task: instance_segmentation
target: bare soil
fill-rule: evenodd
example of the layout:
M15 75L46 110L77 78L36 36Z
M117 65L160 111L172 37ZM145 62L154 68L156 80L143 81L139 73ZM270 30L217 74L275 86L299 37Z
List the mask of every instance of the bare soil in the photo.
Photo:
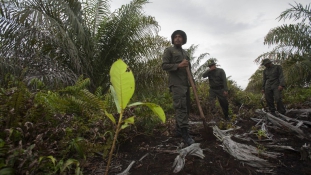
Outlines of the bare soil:
M249 166L242 162L237 160L223 149L222 144L212 133L212 129L206 131L202 124L190 125L190 133L204 151L205 158L201 159L197 157L191 156L186 156L185 167L177 175L221 175L270 174L293 175L311 175L311 160L301 160L300 147L306 143L310 144L311 140L301 139L294 134L286 132L282 133L272 129L268 130L273 136L273 141L275 145L291 146L296 150L276 150L265 147L266 144L271 144L271 141L259 140L255 133L251 138L255 141L261 144L261 149L268 151L281 153L283 154L276 159L261 157L273 165L273 167L269 167L270 173L262 173L257 171L256 167ZM183 141L181 137L174 136L174 121L172 120L154 129L152 135L139 134L137 130L131 134L133 137L120 144L116 151L116 155L113 159L111 169L109 174L113 175L122 172L132 161L136 161L133 166L129 171L131 175L169 175L174 174L172 165L178 153L175 153ZM234 131L230 134L238 134L249 133L253 128L256 123L249 118L245 119L240 118L233 122L235 127L242 127ZM84 168L90 174L104 174L105 166L105 162L99 157L95 157L88 166ZM259 145L251 141L242 142L236 139L237 142L258 147L260 150ZM191 115L190 120L200 122L200 117L195 115ZM311 127L303 128L305 133L311 134ZM217 126L223 126L221 120L216 121ZM303 119L310 121L311 116ZM139 161L145 154L144 160ZM296 117L288 114L289 117Z

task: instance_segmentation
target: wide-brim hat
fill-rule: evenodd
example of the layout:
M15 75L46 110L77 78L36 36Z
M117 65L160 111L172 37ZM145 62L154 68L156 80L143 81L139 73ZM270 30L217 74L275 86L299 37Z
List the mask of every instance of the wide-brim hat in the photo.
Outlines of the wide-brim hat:
M263 61L262 59L262 64L260 65L265 65L272 62L271 61L270 59L264 59Z
M175 43L173 43L175 35L176 35L178 34L182 36L183 40L183 44L186 44L187 40L187 36L185 32L181 30L177 30L173 32L171 36L171 41L173 45Z
M210 67L216 64L217 63L213 61L209 61L208 63L208 67Z

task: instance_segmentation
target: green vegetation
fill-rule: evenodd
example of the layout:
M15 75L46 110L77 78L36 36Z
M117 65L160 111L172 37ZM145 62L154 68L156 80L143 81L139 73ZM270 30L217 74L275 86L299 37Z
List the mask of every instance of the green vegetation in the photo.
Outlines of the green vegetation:
M298 87L310 87L311 77L311 51L310 47L311 41L311 36L310 31L311 25L310 21L311 17L310 12L311 8L310 4L305 6L305 8L302 4L296 3L290 6L292 7L282 12L278 19L280 20L293 19L297 24L285 24L281 26L274 28L267 34L265 38L264 43L270 46L274 46L273 50L269 52L263 54L258 57L255 61L259 63L262 59L269 58L273 60L273 61L282 65L284 74L287 84L287 88ZM258 89L260 86L261 76L259 76L262 69L260 67L250 79L247 89L252 90Z
M257 145L258 155L259 156L261 156L264 151L266 151L266 149L263 145L259 144Z
M153 103L146 103L138 102L128 105L128 103L132 97L135 89L135 84L134 77L132 71L128 67L122 60L117 60L112 66L110 72L110 80L112 84L111 89L112 96L114 97L114 101L117 109L117 113L119 114L119 118L117 122L115 120L112 114L105 112L106 116L108 116L112 123L117 125L114 133L114 137L109 157L105 174L108 175L110 165L112 156L115 148L117 139L120 131L125 128L129 126L129 124L134 124L135 115L130 117L123 120L125 108L127 107L132 108L130 107L135 107L139 105L144 105L148 107L160 118L162 122L166 122L166 118L164 112L161 107Z
M114 148L127 139L127 134L132 130L137 130L141 133L150 135L157 126L166 120L170 120L174 113L171 95L167 86L167 73L161 69L161 55L165 47L169 46L170 42L158 35L159 26L154 17L144 15L142 8L148 0L135 0L110 13L108 1L100 0L95 1L61 0L48 1L38 0L21 1L15 0L0 0L0 74L0 174L83 174L83 162L97 155L101 155L105 162L113 160ZM284 92L284 102L289 107L294 107L310 100L310 67L310 10L309 6L304 7L299 3L281 14L279 19L288 19L301 20L296 24L285 25L271 30L265 38L265 44L276 46L273 50L258 57L257 62L268 56L282 65L288 85ZM252 117L254 109L261 108L261 93L262 68L259 68L250 79L248 87L244 91L228 76L230 114L233 119ZM208 82L200 78L206 67L208 53L200 54L197 58L193 56L198 45L191 45L189 50L192 66L192 71L196 80L198 93L204 113L208 115ZM192 113L199 114L192 95ZM265 149L258 145L259 152ZM258 135L264 135L258 131Z
M142 6L148 2L147 0L134 0L129 4L125 5L113 12L110 12L108 1L100 0L78 1L80 0L55 0L51 1L35 0L24 1L14 0L11 1L1 0L0 9L1 15L0 28L2 29L0 38L1 42L0 56L1 76L11 73L16 76L20 76L23 71L25 76L23 80L29 82L34 79L38 78L51 88L57 88L73 84L80 75L90 78L92 91L101 85L106 91L109 87L109 71L112 64L120 57L135 70L140 70L141 66L152 59L160 58L158 52L163 50L169 43L164 38L157 35L159 26L157 22L153 17L145 15L142 10Z
M266 135L266 131L264 130L259 129L256 133L257 136L260 141L262 138L263 137L268 137Z

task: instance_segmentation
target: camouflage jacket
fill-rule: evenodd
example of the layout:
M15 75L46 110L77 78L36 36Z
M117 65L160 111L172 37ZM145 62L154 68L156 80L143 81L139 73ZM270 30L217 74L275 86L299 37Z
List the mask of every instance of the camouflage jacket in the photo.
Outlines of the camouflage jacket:
M211 90L212 89L219 90L223 89L224 91L228 91L226 75L224 70L220 68L216 68L215 70L208 70L202 75L204 79L205 78L208 77Z
M285 82L283 74L282 67L279 65L273 65L272 63L271 67L267 68L263 71L263 84L262 88L263 90L268 89L273 89L278 87L279 86L285 87Z
M184 49L180 48L178 48L174 46L175 47L169 47L164 50L164 53L162 59L162 69L168 72L169 76L169 87L173 86L171 85L180 86L185 86L189 87L190 84L189 83L187 73L185 68L178 68L178 64L184 59L188 59L186 60L190 61L189 55ZM189 67L191 71L191 66L189 63Z

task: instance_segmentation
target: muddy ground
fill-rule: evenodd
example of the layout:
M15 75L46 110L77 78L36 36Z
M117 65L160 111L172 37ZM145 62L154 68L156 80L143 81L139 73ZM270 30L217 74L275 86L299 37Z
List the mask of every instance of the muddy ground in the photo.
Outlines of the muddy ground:
M212 129L206 131L200 121L200 117L195 115L191 115L190 120L195 123L191 125L190 133L203 150L205 157L204 159L192 156L186 156L185 166L181 171L175 174L181 175L231 175L270 174L293 175L311 175L311 160L301 160L300 148L306 143L310 145L311 141L308 139L300 139L293 133L283 132L268 127L269 133L273 135L272 140L264 138L260 139L254 134L250 134L251 141L243 141L232 138L232 140L248 145L252 145L258 149L258 156L268 161L273 167L267 167L266 173L258 172L258 168L252 167L241 161L237 160L223 149L222 142L217 139L212 133ZM125 170L132 161L136 161L133 166L129 171L131 175L169 175L174 174L172 165L177 155L176 151L179 149L182 143L182 138L174 136L174 120L155 128L152 135L141 134L136 130L132 138L125 141L117 148L117 154L114 158L111 170L109 174L117 174ZM256 122L248 118L238 118L229 124L234 128L241 127L229 133L233 135L238 134L249 133L255 129ZM87 173L97 175L104 174L105 166L105 162L99 157L95 157L90 165L86 167ZM270 144L286 146L291 146L295 150L278 150L269 148L265 146ZM259 154L262 150L267 151L276 152L282 154L275 158L268 158ZM227 124L220 120L216 116L216 124L221 128ZM307 127L301 128L306 134L310 135L311 131L310 125ZM297 118L296 114L287 113L288 117ZM311 121L310 113L309 116L301 119ZM254 113L252 117L260 117ZM146 157L139 161L145 154ZM269 127L272 123L267 123Z

